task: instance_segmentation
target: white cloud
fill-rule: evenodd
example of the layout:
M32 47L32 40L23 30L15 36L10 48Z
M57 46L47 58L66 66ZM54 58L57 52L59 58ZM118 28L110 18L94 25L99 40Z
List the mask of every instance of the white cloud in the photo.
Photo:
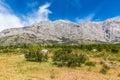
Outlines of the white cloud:
M24 25L22 23L17 16L10 14L1 14L0 12L0 30L2 30L8 28L22 27Z
M46 21L49 20L48 17L49 14L52 13L48 8L49 6L50 8L50 3L47 3L45 4L41 6L40 6L38 10L33 12L34 13L27 15L29 16L23 17L27 19L27 21L26 19L27 24L32 24L36 22L42 21Z
M4 29L9 28L22 27L23 25L21 21L17 16L13 14L11 9L10 9L8 5L7 5L1 1L0 2L0 31Z
M91 22L94 16L94 14L89 14L89 15L83 18L79 18L81 19L77 18L76 20L78 23L83 22Z
M0 31L5 29L10 28L22 27L26 25L30 25L36 22L37 22L41 21L46 20L44 21L49 20L48 17L48 16L51 12L48 8L50 5L50 3L47 3L41 6L40 6L38 10L33 12L34 13L30 13L29 15L23 17L23 19L20 18L13 13L11 8L6 4L2 1L0 1Z

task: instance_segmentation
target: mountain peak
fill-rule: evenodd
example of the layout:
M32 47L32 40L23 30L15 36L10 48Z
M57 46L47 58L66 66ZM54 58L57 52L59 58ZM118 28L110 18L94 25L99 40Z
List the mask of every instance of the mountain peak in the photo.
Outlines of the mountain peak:
M112 18L105 20L107 21L111 21L120 22L120 17L114 17L116 18Z
M38 23L36 23L28 27L18 28L8 29L1 32L0 33L0 43L1 45L18 44L27 43L31 44L31 43L48 44L77 44L75 45L81 44L86 41L92 43L90 42L99 43L97 42L104 43L120 43L120 26L119 18L116 19L108 20L100 22L89 22L78 24L69 21L63 20L59 20L51 22L52 21L41 21Z

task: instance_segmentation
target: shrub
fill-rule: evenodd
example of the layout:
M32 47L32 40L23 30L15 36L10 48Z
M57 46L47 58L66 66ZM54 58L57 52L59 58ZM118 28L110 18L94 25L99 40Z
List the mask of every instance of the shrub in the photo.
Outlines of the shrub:
M117 49L111 49L111 52L114 53L118 53L120 51Z
M53 61L55 65L59 66L63 66L74 67L79 66L84 63L85 63L88 58L87 57L85 54L78 54L72 53L72 50L68 49L61 49L63 50L59 50L54 53L53 57Z
M30 51L27 53L25 53L25 58L30 61L39 61L37 62L47 61L48 59L48 58L47 54L44 54L39 51Z
M104 61L100 61L99 64L101 65L105 64Z
M40 62L49 60L48 59L48 58L47 54L41 52L41 46L34 44L35 45L31 45L27 48L29 49L25 51L25 56L26 60L31 61L35 61Z
M89 61L85 63L85 65L90 66L96 66L96 62Z
M50 76L51 79L55 79L55 74L54 70L52 70Z
M103 68L99 71L103 74L106 74L110 68L109 66L108 68L108 66L104 64L102 67Z
M118 77L120 77L120 73L118 73Z

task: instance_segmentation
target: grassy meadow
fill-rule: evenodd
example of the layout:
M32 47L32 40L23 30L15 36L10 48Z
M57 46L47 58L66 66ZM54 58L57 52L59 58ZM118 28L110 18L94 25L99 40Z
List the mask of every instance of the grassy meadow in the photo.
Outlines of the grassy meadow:
M118 44L101 44L97 45L90 45L70 46L55 46L57 45L50 46L46 46L32 45L12 46L1 46L0 49L0 80L119 80L120 78L120 45ZM43 50L49 50L46 52L40 52Z

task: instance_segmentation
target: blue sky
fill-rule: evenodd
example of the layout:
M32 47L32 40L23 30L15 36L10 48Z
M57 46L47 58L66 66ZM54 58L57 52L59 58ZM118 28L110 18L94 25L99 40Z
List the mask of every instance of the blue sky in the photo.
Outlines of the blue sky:
M110 18L119 17L120 15L120 0L0 0L0 30L7 29L5 28L20 27L27 25L34 24L32 23L38 22L44 20L48 20L52 21L60 19L67 20L74 22L81 23L79 22L97 21L102 21Z

